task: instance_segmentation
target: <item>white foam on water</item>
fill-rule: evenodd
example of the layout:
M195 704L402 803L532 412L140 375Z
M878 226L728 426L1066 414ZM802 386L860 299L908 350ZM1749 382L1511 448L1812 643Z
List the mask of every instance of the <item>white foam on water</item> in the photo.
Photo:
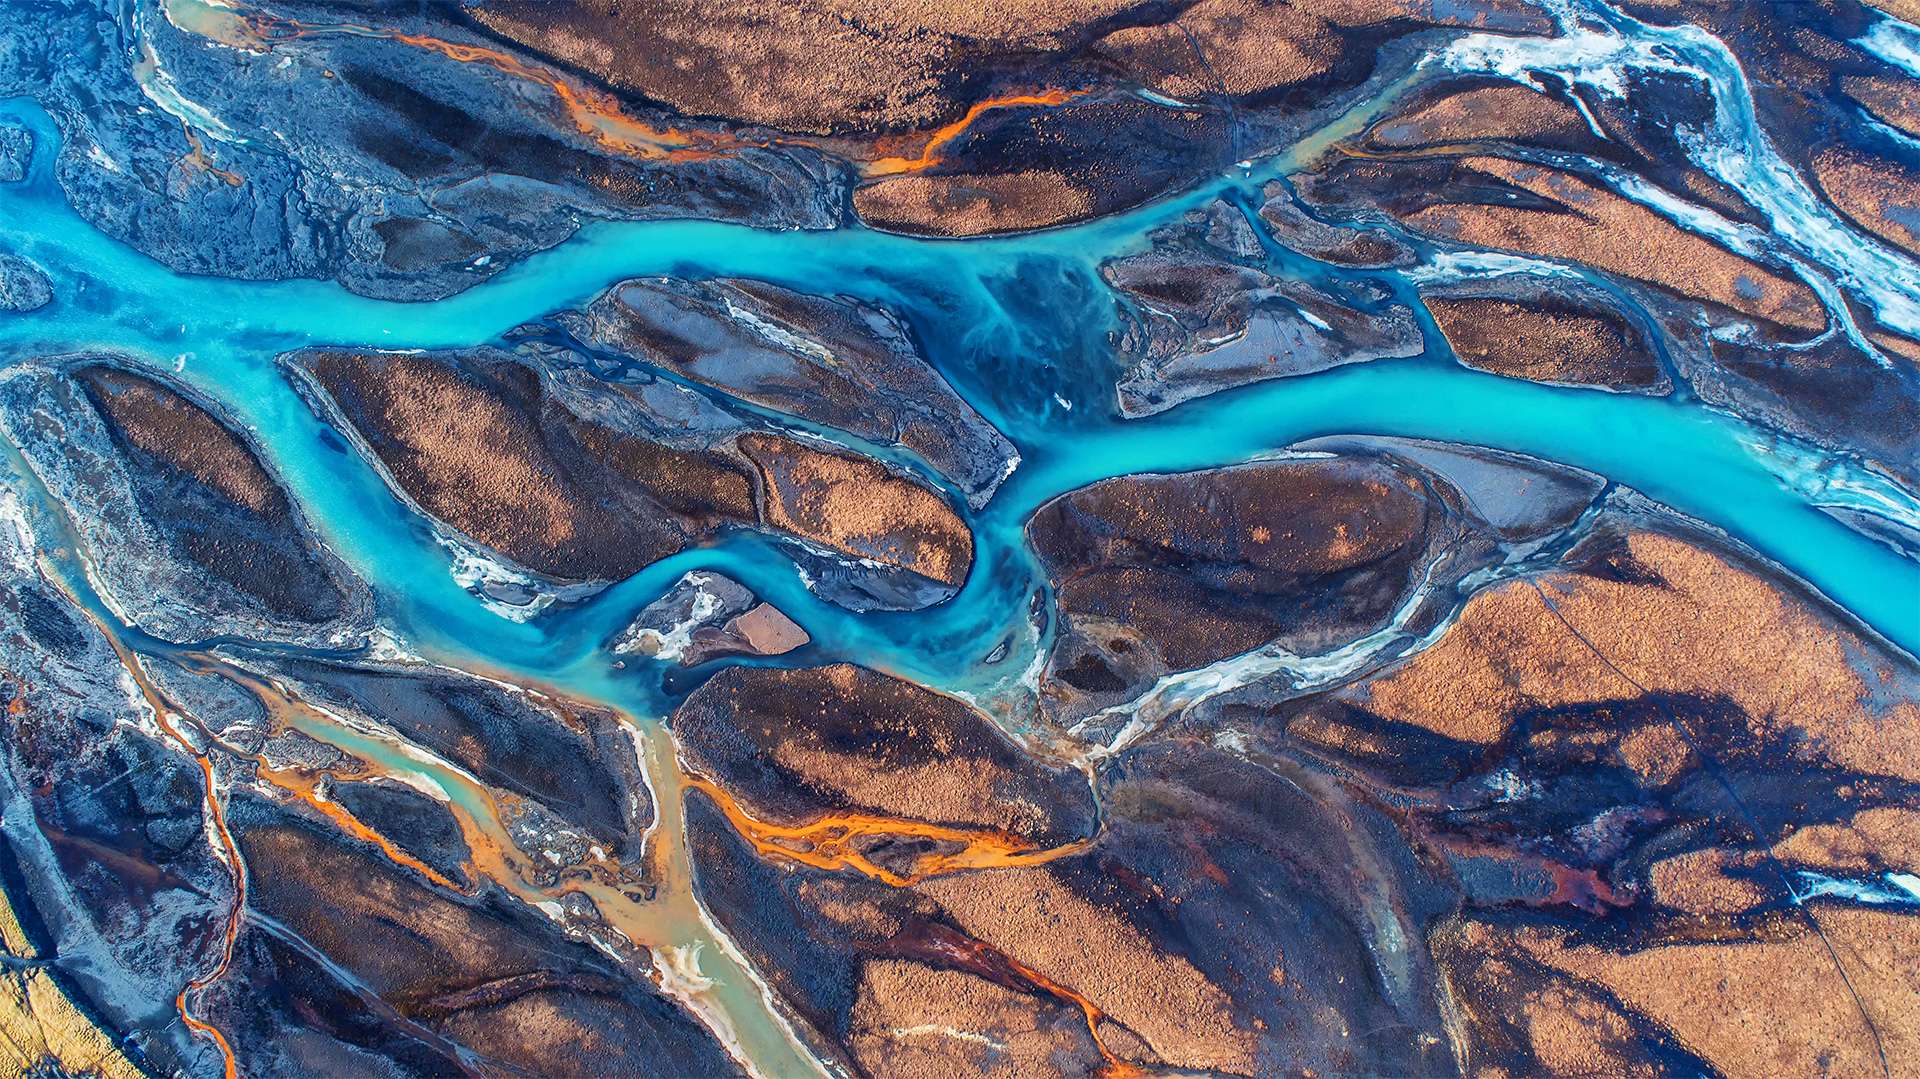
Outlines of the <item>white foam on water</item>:
M169 72L164 68L146 33L144 8L136 8L134 18L134 32L138 45L139 56L133 66L135 83L144 95L156 106L189 128L202 132L222 142L244 144L248 141L208 109L183 95Z
M1891 16L1885 16L1860 37L1854 40L1854 44L1916 78L1920 78L1920 30Z
M1793 252L1820 265L1834 281L1864 301L1888 327L1920 336L1920 265L1846 223L1783 158L1756 118L1746 73L1724 43L1696 25L1651 26L1608 11L1581 9L1563 0L1548 5L1560 19L1564 31L1557 37L1517 37L1482 33L1461 36L1420 62L1454 72L1484 74L1531 84L1535 75L1554 75L1616 101L1627 97L1629 71L1670 74L1704 80L1713 93L1714 116L1704 127L1676 125L1675 135L1695 166L1738 191L1769 218L1770 234L1735 224L1638 180L1626 181L1614 173L1618 192L1745 254L1771 253L1776 261L1794 264ZM1796 265L1836 320L1867 353L1886 361L1859 333L1830 283ZM1920 62L1912 28L1883 21L1867 36L1890 55Z
M1450 284L1501 276L1516 275L1532 277L1547 277L1573 281L1584 280L1580 272L1564 264L1532 257L1499 252L1469 251L1438 251L1423 264L1409 269L1405 276L1415 284Z
M449 571L454 581L471 594L490 612L504 619L518 623L530 621L555 601L556 595L534 577L478 550L442 534L436 537L449 556ZM489 594L488 587L508 585L527 589L535 594L529 602L517 605L502 601Z
M714 579L714 574L693 570L682 579L695 589L688 616L663 631L650 626L630 627L613 648L614 653L620 655L644 653L661 662L678 662L691 646L694 632L709 621L723 606L723 599L706 588Z
M1417 640L1404 629L1428 598L1434 566L1430 563L1422 580L1383 628L1323 654L1301 655L1277 642L1192 670L1165 675L1135 700L1100 711L1076 724L1071 730L1077 734L1126 715L1127 721L1112 738L1087 750L1087 759L1097 760L1119 754L1170 719L1210 698L1269 678L1283 677L1293 691L1304 691L1341 682L1371 664L1390 648L1414 640L1414 648L1424 648L1443 634L1450 623L1444 619Z
M1857 880L1830 876L1826 874L1804 870L1794 873L1800 886L1796 891L1796 902L1803 902L1815 898L1832 897L1873 906L1920 906L1920 877L1905 873L1888 873L1878 880Z
M1743 439L1742 444L1786 486L1814 505L1834 509L1846 509L1884 519L1920 532L1920 500L1894 480L1843 455L1825 451L1782 437Z

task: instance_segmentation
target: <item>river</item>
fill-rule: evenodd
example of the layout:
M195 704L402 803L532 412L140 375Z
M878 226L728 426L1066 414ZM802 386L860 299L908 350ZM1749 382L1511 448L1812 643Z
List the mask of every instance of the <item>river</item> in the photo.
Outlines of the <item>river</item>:
M677 773L657 720L672 704L638 660L616 669L605 642L687 569L721 570L778 605L813 635L821 657L849 660L986 700L1014 689L1042 643L1029 627L1029 600L1042 583L1021 535L1025 518L1046 499L1107 477L1238 463L1323 434L1411 436L1509 450L1592 471L1722 530L1794 575L1902 650L1920 652L1920 563L1826 511L1844 507L1915 525L1920 499L1860 464L1707 406L1683 389L1666 398L1547 386L1468 371L1437 347L1416 358L1368 363L1216 393L1142 420L1113 416L1106 343L1115 315L1096 273L1101 260L1143 247L1150 229L1218 196L1257 206L1259 186L1303 152L1238 169L1203 189L1107 220L1037 234L969 242L906 239L855 227L827 233L761 231L704 222L589 222L571 240L441 302L410 304L363 299L329 282L241 282L178 274L93 230L68 205L51 177L58 132L35 103L15 100L0 109L32 127L39 141L30 178L0 188L0 247L36 260L56 283L54 305L0 322L0 366L52 353L104 348L177 373L247 425L326 542L375 589L382 622L412 653L611 706L631 718L661 799L668 871L681 879L645 918L657 956L675 948L682 990L761 1072L790 1074L799 1052L742 962L706 924L688 890L669 777ZM1022 463L985 508L968 513L978 552L971 577L955 599L925 611L857 614L819 600L776 544L738 535L670 558L579 603L559 604L522 622L502 617L456 580L453 549L312 413L272 362L279 352L311 345L417 349L475 346L588 298L615 280L643 274L751 277L883 303L905 315L947 379L1018 446ZM1745 142L1741 155L1703 145L1701 164L1764 205L1779 239L1830 295L1844 290L1900 326L1920 289L1920 270L1852 229L1770 165L1739 67L1706 35L1658 31L1608 17L1586 36L1514 50L1466 40L1429 59L1427 70L1552 71L1591 81L1635 57L1701 73L1720 96L1723 137ZM485 799L465 779L353 731L307 731L393 770L417 768L449 792L475 830L487 830ZM1403 80L1324 134L1351 129L1411 84ZM1400 295L1412 295L1406 276L1370 271Z

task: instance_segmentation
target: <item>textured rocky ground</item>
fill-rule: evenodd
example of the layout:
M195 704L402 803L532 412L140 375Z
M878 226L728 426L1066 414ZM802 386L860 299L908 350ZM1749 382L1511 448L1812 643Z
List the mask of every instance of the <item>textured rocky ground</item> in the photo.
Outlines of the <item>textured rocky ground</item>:
M0 1069L18 1075L359 1076L1902 1076L1920 1071L1920 36L1900 5L1377 0L728 5L667 0L371 5L290 0L31 0L0 16Z

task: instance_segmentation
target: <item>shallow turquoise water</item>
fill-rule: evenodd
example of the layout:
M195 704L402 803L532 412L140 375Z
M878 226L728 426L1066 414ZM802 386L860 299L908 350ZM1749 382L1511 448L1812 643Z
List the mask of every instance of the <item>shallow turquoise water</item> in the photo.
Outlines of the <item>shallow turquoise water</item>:
M1796 493L1823 460L1774 460L1752 449L1770 437L1740 420L1689 402L1547 387L1470 372L1440 358L1373 363L1216 394L1148 419L1121 422L1109 417L1111 304L1093 273L1100 259L1139 243L1147 228L1214 192L1082 228L976 243L918 241L855 229L830 234L758 231L704 222L594 223L573 240L446 301L413 305L362 299L328 282L249 283L177 274L96 232L71 212L48 176L53 131L33 104L9 104L43 136L32 180L0 190L0 245L35 258L57 282L54 306L0 324L9 362L45 351L111 347L179 371L251 426L329 543L376 587L388 622L425 653L469 658L649 708L662 702L609 667L599 645L687 568L712 568L735 576L784 608L813 634L825 654L896 670L947 687L981 689L1025 667L1019 648L1000 668L981 668L980 658L1006 640L1017 643L1036 576L1020 539L1021 521L1047 498L1112 475L1228 464L1320 434L1410 435L1513 450L1592 470L1722 529L1776 560L1907 651L1920 650L1920 564L1838 523ZM492 613L451 579L446 549L308 409L272 364L274 354L310 343L421 349L474 345L592 295L614 279L646 273L753 276L886 302L905 312L941 370L1021 448L1023 465L974 521L980 558L960 597L924 613L855 615L815 599L774 543L742 535L666 560L586 603L517 625Z

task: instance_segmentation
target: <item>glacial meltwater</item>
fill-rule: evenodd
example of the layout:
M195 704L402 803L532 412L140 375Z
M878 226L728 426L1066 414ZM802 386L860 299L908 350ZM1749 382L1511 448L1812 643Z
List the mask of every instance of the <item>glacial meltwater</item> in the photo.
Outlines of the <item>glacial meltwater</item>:
M1695 168L1752 202L1759 223L1737 223L1618 173L1616 190L1678 226L1797 270L1829 310L1828 335L1879 353L1859 323L1864 311L1902 333L1920 329L1920 277L1911 258L1847 223L1785 165L1755 118L1747 73L1705 30L1656 28L1598 9L1561 13L1573 31L1550 39L1463 32L1429 43L1424 58L1280 155L1237 164L1208 182L1137 208L1041 231L964 240L911 238L862 226L776 230L698 220L588 221L568 240L500 271L476 264L471 288L432 302L377 301L318 280L249 281L179 273L92 228L69 204L56 175L88 166L37 101L16 98L0 109L36 139L27 179L0 186L0 249L32 260L53 283L52 304L0 318L0 370L67 354L106 353L188 384L245 427L321 539L373 592L382 650L612 709L627 722L654 795L657 891L642 899L605 885L541 886L526 880L483 777L323 709L282 700L288 726L450 804L480 868L491 857L497 883L531 907L588 894L606 923L652 951L661 982L749 1067L771 1077L821 1070L742 951L704 913L692 887L679 808L679 765L661 722L693 688L669 663L610 649L623 628L690 570L719 571L785 613L812 639L808 663L849 662L977 702L1017 736L1031 735L1033 683L1056 629L1050 585L1024 530L1043 504L1106 479L1328 455L1311 440L1368 435L1505 451L1584 471L1680 513L1784 571L1851 617L1864 637L1909 656L1920 652L1920 498L1873 464L1706 402L1680 379L1665 396L1548 384L1475 371L1459 363L1419 299L1422 285L1541 276L1609 293L1645 327L1657 322L1599 272L1546 258L1464 253L1406 231L1395 237L1417 255L1410 265L1355 269L1264 244L1266 273L1327 286L1364 286L1417 312L1422 351L1232 386L1130 419L1114 409L1114 344L1123 331L1103 265L1153 248L1155 233L1221 203L1260 235L1263 191L1435 81L1465 73L1615 91L1627 67L1683 73L1709 87L1713 113L1684 142ZM814 295L851 297L898 315L933 366L1019 453L1011 473L980 509L915 453L795 419L788 426L910 473L956 506L974 541L971 570L953 598L916 610L855 610L821 596L789 543L749 529L727 530L616 582L566 588L513 572L400 496L391 478L305 396L276 357L308 346L401 353L512 344L559 332L554 318L625 278L753 278ZM1179 705L1280 671L1301 687L1431 645L1477 588L1547 568L1559 550L1521 552L1473 577L1427 583L1400 609L1444 614L1389 623L1341 663L1285 650L1216 661L1203 688L1163 681L1163 699ZM224 638L172 644L123 624L98 589L71 523L16 455L6 477L44 550L43 568L125 649L228 680L265 700L283 691L228 666L222 655L276 653L276 646ZM489 575L548 593L518 606L488 592ZM285 656L353 657L361 643L339 649L278 647ZM1836 877L1810 877L1810 896L1853 895ZM1864 903L1910 903L1907 894L1871 882ZM1093 756L1120 752L1144 727L1100 739Z

